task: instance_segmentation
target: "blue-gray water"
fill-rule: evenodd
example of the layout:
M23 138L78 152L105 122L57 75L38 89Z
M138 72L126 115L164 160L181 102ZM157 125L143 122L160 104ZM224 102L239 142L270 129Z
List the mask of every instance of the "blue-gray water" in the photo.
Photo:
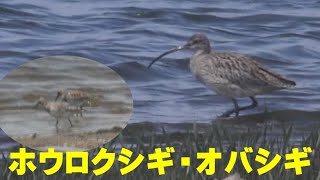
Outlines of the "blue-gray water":
M157 1L136 1L126 0L120 1L88 0L84 1L76 0L71 1L61 0L2 0L0 4L0 77L4 77L8 72L21 64L38 57L57 55L74 55L96 60L113 68L127 81L133 94L134 102L134 114L130 122L150 121L155 122L179 122L206 121L214 118L225 110L230 108L233 104L227 99L223 98L208 90L193 78L187 66L187 60L191 54L187 52L181 52L168 56L158 63L150 70L145 69L149 62L163 52L174 46L184 43L188 37L197 32L205 32L211 41L213 49L217 51L231 51L253 55L262 58L260 62L269 68L284 75L297 82L297 87L293 89L280 91L267 95L258 97L260 104L259 108L248 112L262 112L266 107L271 111L276 110L293 109L307 111L315 111L320 109L320 10L320 0L289 0L277 1L273 0L259 1L248 0L212 1L171 1L167 0ZM239 103L250 103L246 99Z

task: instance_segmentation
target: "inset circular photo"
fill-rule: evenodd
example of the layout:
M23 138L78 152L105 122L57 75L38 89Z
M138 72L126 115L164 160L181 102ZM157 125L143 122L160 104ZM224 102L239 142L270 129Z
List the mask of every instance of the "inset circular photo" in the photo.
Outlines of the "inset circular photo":
M129 88L125 82L116 72L104 65L95 61L89 59L73 56L53 56L32 60L27 63L22 65L5 76L0 82L0 126L6 134L18 142L26 146L39 150L45 150L49 147L54 147L58 151L83 151L96 148L108 142L118 135L127 124L132 114L133 108L133 102L131 93Z

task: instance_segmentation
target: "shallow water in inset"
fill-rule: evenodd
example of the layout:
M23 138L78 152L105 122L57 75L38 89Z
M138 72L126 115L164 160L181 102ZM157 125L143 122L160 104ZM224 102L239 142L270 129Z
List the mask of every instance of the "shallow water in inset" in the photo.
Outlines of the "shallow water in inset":
M260 104L258 108L241 113L241 115L247 114L260 113L267 109L271 112L282 110L300 110L299 112L320 111L320 35L319 31L320 19L320 4L318 0L309 0L256 1L248 0L209 1L171 1L167 0L133 1L127 0L119 1L111 0L107 2L103 0L86 1L36 0L3 0L0 4L0 71L0 76L3 77L21 64L37 57L56 55L75 55L92 59L107 65L120 74L129 85L134 98L134 113L130 121L132 123L147 121L164 123L205 122L213 120L227 109L232 107L232 102L208 90L192 76L188 68L189 52L181 52L168 56L154 66L150 71L145 68L152 60L163 52L177 45L183 44L191 35L197 32L203 32L207 34L212 47L216 51L229 51L247 54L259 57L259 61L269 69L296 81L297 87L257 97ZM301 122L308 122L309 116L299 116ZM240 99L240 105L249 104L249 99Z
M124 80L112 70L104 65L88 59L71 56L54 56L34 60L24 64L15 70L9 73L5 78L0 81L0 103L1 127L8 135L22 144L36 148L49 145L60 146L72 146L85 149L97 147L107 142L117 135L117 133L126 126L130 118L132 110L132 99L130 91ZM89 100L92 106L84 107L83 117L75 114L70 119L74 126L71 129L67 118L61 119L60 118L58 128L55 127L56 119L41 108L35 108L36 102L41 96L50 101L54 101L58 91L68 89L77 89L89 94ZM96 137L95 141L91 139L89 144L88 142L89 136ZM104 137L98 134L109 132L108 136ZM119 128L119 131L114 130Z

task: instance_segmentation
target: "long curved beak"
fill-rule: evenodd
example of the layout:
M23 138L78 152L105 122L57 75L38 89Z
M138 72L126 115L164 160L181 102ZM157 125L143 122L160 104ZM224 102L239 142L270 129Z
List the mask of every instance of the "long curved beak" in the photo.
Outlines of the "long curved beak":
M157 61L163 57L174 52L185 49L185 46L178 46L178 47L171 49L165 52L152 61L148 66L149 69L156 61Z

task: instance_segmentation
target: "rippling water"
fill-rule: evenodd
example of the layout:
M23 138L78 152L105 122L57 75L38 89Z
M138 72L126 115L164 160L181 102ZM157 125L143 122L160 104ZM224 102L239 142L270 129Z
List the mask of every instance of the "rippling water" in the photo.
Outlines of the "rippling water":
M132 108L132 97L129 89L120 76L110 69L99 63L88 59L71 56L54 56L36 59L24 64L10 73L0 81L0 124L3 131L16 141L35 149L40 149L48 145L59 147L90 149L100 146L117 136L119 131L126 127L131 116ZM44 98L50 102L54 101L58 90L75 89L87 93L89 103L84 105L83 117L71 116L68 123L67 117L61 118L55 118L51 116L40 106L35 107L37 101L40 97ZM59 120L58 128L55 126L56 120ZM69 128L72 121L73 127ZM56 101L61 101L62 97Z
M130 87L134 98L134 114L130 122L152 121L169 122L202 121L212 119L233 105L230 101L208 90L201 84L194 79L188 69L188 58L191 54L187 52L182 52L170 55L155 65L153 69L147 71L146 66L152 59L171 47L181 44L195 32L205 32L211 41L213 49L217 51L231 51L248 54L259 57L265 66L290 78L297 82L297 87L293 89L280 91L263 96L259 96L260 107L250 112L261 112L267 106L269 110L294 109L306 111L315 111L320 109L320 59L320 30L320 0L290 0L276 1L272 0L262 1L243 0L219 1L189 1L185 2L171 1L107 1L99 0L92 1L34 0L27 1L19 0L6 0L0 2L0 73L2 77L17 66L34 58L52 55L75 55L96 60L109 66L118 72L126 80ZM250 103L245 99L240 103Z

